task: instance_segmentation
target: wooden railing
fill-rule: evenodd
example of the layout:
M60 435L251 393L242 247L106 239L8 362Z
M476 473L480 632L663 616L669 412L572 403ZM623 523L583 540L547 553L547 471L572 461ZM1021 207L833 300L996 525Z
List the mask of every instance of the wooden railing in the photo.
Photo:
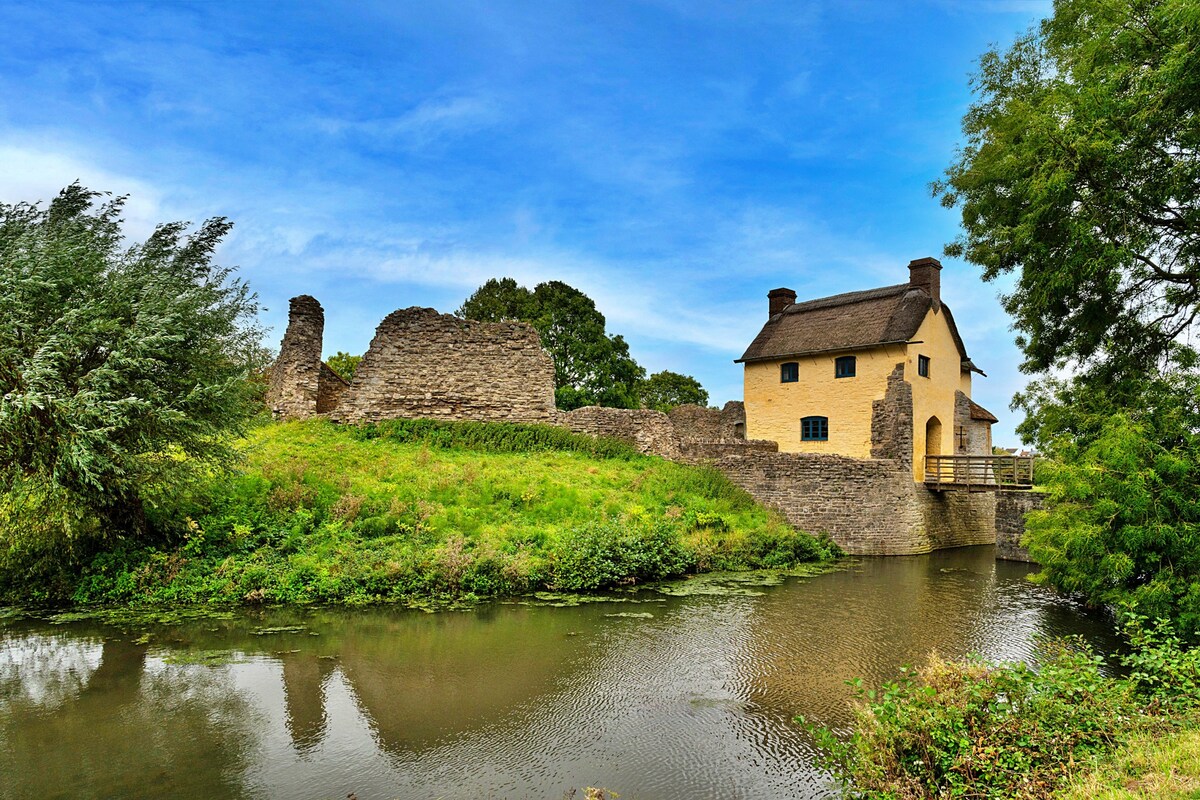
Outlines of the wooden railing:
M925 460L925 484L932 488L989 490L1000 488L1027 489L1033 486L1033 457L1009 456L926 455Z

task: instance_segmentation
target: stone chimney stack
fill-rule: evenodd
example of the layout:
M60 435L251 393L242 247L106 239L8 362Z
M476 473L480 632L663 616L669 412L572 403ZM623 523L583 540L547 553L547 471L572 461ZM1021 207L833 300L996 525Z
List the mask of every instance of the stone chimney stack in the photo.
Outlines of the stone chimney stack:
M290 299L289 324L281 345L279 356L272 370L267 396L268 405L277 419L304 419L315 415L317 411L323 340L324 314L320 303L312 296L303 295Z
M769 306L769 316L773 317L777 314L781 313L784 309L795 302L797 296L795 291L787 288L777 288L768 292Z
M910 286L924 290L932 299L934 309L940 309L940 273L942 266L937 259L930 257L912 260L909 265L910 275Z

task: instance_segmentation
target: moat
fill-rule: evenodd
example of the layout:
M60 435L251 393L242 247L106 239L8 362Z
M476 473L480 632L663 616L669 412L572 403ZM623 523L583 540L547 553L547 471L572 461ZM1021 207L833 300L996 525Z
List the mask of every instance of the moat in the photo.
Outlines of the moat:
M119 626L95 622L0 617L0 798L347 798L561 798L571 787L607 786L629 800L762 797L811 798L832 796L825 777L813 764L812 741L793 716L836 727L848 723L854 676L876 685L934 649L949 657L976 653L993 660L1031 658L1038 637L1080 634L1103 652L1118 646L1108 621L1027 582L1027 565L994 560L993 547L976 547L905 558L860 559L843 571L766 586L715 585L711 592L671 596L652 591L622 594L620 600L567 607L504 602L433 614L393 608L242 611L170 624Z

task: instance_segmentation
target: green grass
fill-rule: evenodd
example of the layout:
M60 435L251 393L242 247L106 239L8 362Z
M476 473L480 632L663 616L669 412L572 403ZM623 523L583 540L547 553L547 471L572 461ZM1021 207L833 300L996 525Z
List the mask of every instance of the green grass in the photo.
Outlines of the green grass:
M1137 735L1131 738L1112 758L1110 762L1075 779L1060 796L1062 800L1132 800L1142 798L1160 800L1200 800L1200 728L1194 728L1166 736Z
M541 589L593 591L701 571L786 567L834 556L836 546L796 531L717 472L641 456L622 443L578 435L551 427L469 423L395 422L359 429L313 421L267 425L255 431L245 447L246 461L239 475L217 480L177 515L187 519L172 547L120 547L100 554L87 565L69 593L75 603L359 603L505 595Z

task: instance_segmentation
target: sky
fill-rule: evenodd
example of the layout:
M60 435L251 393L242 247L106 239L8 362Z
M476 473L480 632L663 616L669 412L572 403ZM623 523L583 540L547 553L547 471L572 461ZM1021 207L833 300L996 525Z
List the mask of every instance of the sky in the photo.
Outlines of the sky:
M908 281L907 262L926 255L942 258L942 297L952 308L970 356L990 377L976 377L972 396L999 417L994 442L1016 447L1011 397L1026 381L998 285L983 283L975 266L941 254L958 233L958 213L941 207L928 188L954 158L977 58L990 46L1003 47L1052 10L1048 0L867 0L715 3L701 0L489 2L70 2L0 0L0 202L47 201L71 181L129 197L125 215L129 237L142 238L159 222L227 216L236 226L217 254L259 293L270 346L279 347L290 296L313 294L326 310L325 354L365 352L378 322L393 309L426 305L451 314L487 278L509 276L526 285L561 279L588 294L649 374L666 368L698 377L715 405L743 396L739 358L767 317L767 290L790 286L801 300Z

